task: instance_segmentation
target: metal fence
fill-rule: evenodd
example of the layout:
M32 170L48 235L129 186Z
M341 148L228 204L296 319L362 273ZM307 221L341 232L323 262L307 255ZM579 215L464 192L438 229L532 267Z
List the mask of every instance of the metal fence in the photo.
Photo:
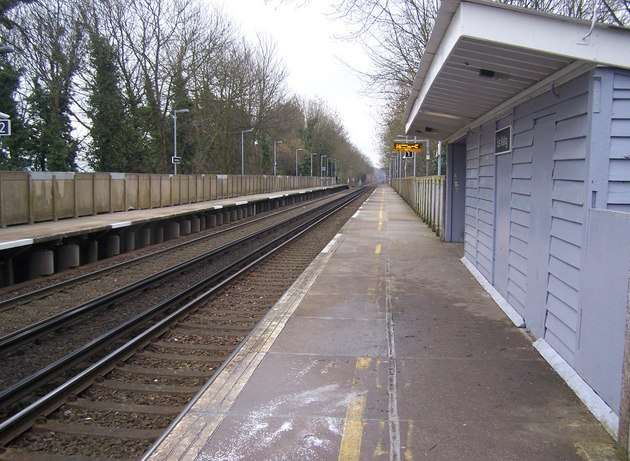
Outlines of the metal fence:
M0 226L30 223L138 209L157 208L239 196L330 185L335 184L335 178L326 177L249 175L180 175L156 174L95 173L40 172L0 172Z
M445 190L445 176L428 176L424 177L411 177L392 179L392 186L420 217L438 236L443 237L444 231L444 212Z

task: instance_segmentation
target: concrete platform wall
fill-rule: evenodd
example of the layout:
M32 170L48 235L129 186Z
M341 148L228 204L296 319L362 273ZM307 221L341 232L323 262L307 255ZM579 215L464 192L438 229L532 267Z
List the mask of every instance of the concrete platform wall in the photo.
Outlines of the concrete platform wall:
M117 173L20 172L0 172L0 227L122 211L164 207L246 195L331 185L335 183L335 178L326 177L247 175L174 175Z

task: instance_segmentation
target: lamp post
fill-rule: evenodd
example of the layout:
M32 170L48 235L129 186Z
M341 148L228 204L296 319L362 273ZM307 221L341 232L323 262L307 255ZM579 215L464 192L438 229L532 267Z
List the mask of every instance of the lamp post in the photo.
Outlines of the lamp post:
M190 109L184 108L186 109L176 109L172 111L173 123L173 154L172 161L174 168L174 174L177 175L177 165L181 159L177 155L177 113L188 113Z
M252 132L255 128L250 128L241 131L241 175L244 175L244 134Z
M295 152L295 175L296 177L299 176L298 171L298 151L303 151L306 149L302 148L297 148Z
M313 156L318 155L317 153L313 152L310 155L310 176L313 177Z
M274 141L274 150L273 171L273 175L276 176L277 174L277 146L278 144L282 144L284 142L281 140L277 140L279 141Z

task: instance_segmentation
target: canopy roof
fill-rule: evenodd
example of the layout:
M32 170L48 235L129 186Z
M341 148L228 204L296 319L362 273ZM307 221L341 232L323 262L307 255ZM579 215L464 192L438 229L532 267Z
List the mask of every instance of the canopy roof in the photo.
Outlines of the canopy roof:
M468 130L489 120L524 100L541 93L582 73L597 65L630 68L630 29L600 24L594 26L589 22L481 0L443 0L437 19L420 65L406 109L406 134L416 136L453 141L462 137Z

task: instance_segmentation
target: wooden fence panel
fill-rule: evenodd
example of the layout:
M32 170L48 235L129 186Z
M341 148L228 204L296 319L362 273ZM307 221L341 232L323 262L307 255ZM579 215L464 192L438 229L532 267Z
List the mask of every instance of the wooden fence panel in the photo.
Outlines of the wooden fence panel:
M445 176L429 176L427 177L412 177L393 179L391 181L391 185L397 192L432 230L441 237L443 237Z

